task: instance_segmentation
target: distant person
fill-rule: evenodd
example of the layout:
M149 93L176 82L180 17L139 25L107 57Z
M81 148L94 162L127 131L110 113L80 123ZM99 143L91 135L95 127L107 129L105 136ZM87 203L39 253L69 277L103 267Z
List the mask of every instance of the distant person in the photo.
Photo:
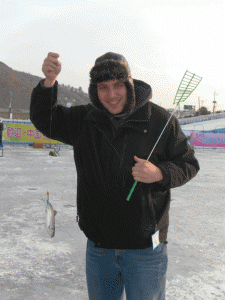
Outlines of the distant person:
M79 226L87 238L86 261L86 274L89 299L94 300L124 299L122 295L125 287L127 300L136 300L165 299L167 263L167 235L169 223L170 189L184 185L196 175L199 169L199 164L194 155L194 151L188 144L177 119L173 116L153 153L149 162L145 163L147 158L164 127L170 115L165 109L151 102L152 94L152 89L147 83L132 78L127 61L122 55L109 52L98 58L90 72L90 80L89 93L91 104L75 106L68 108L57 104L58 76L61 70L61 64L58 59L59 55L55 53L49 53L43 64L42 70L45 77L32 92L30 111L30 118L35 127L46 136L73 146L75 163L77 172L77 208L79 219ZM134 181L139 181L129 201L126 200Z
M3 124L1 118L0 119L0 145L2 145L2 138L3 128Z

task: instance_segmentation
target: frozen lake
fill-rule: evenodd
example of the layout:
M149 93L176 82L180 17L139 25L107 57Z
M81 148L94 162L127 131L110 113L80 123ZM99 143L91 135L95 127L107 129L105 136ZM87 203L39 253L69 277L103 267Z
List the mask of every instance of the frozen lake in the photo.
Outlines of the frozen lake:
M85 264L86 238L76 222L76 172L71 148L60 150L60 156L54 157L49 156L49 149L40 150L29 148L4 146L4 156L0 158L0 299L9 300L47 300L51 299L64 300L81 300L88 299L85 272ZM168 254L169 262L167 276L167 300L196 299L225 299L225 174L225 150L196 149L196 155L199 160L201 169L197 176L187 184L182 187L172 190L172 199L170 213L170 224L168 238ZM50 194L50 201L57 213L56 218L56 233L54 238L49 238L45 225L45 203L47 190Z

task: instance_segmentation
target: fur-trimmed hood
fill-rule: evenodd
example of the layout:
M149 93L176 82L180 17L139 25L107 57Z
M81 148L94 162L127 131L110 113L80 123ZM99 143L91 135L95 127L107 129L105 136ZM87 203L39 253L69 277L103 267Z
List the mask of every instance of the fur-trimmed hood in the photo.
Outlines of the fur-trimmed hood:
M106 109L101 103L98 98L97 87L97 83L117 79L125 83L127 90L127 101L122 112L119 114L113 116L116 117L126 117L133 113L135 109L136 105L136 101L134 83L131 74L129 66L126 60L122 55L110 52L109 52L96 59L94 67L90 70L90 83L88 93L89 91L89 97L92 104L95 108L105 113L109 113Z

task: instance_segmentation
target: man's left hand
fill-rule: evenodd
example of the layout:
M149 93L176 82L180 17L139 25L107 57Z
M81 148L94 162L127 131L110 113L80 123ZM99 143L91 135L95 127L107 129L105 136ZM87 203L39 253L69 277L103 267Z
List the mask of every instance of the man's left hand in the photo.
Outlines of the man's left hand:
M136 163L132 169L132 174L134 178L135 181L146 183L151 183L160 181L164 178L163 177L161 170L156 166L150 162L143 159L141 159L136 156L134 156Z

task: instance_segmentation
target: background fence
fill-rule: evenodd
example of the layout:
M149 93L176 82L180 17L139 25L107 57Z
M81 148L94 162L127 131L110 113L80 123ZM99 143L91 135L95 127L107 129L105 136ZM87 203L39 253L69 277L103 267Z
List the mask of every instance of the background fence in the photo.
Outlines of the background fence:
M43 143L45 148L50 148L60 144L60 147L65 146L69 146L55 140L51 140L43 135L43 134L36 129L30 120L22 120L2 119L4 129L2 134L3 144L9 144L13 146L33 146L33 143ZM202 123L201 129L195 130L196 129L183 130L190 144L195 147L225 148L225 125L214 126L215 128L207 131ZM180 126L181 125L198 123L200 122L218 119L225 118L225 113L214 114L201 116L182 119L179 119ZM195 128L195 126L192 127Z

